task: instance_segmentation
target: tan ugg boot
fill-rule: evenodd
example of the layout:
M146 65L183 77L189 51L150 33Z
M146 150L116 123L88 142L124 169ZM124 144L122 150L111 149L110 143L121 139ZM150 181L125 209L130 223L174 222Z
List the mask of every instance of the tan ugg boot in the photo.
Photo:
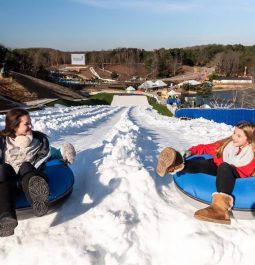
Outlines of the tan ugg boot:
M194 217L197 219L204 221L215 222L213 223L229 224L231 223L230 216L230 211L233 206L233 197L227 194L223 193L216 192L212 194L212 204L208 207L199 210L195 212Z
M183 159L180 153L178 152L174 149L170 147L165 147L160 153L158 160L157 168L156 170L158 175L162 177L166 175L168 172L173 173L175 173L183 169L184 167Z

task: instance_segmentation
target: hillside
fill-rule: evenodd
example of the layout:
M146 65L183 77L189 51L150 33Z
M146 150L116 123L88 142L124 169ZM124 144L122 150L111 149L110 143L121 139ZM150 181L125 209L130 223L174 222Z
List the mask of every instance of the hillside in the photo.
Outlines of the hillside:
M23 86L12 78L8 78L4 79L0 79L0 110L3 110L15 107L23 106L22 102L24 102L38 99L39 98L36 93L32 92L30 92Z
M44 98L58 98L72 100L77 99L81 99L84 97L77 92L69 88L55 84L39 79L27 75L19 74L21 73L12 72L12 78L5 78L0 80L0 110L8 109L14 107L23 106L23 102L31 101Z
M104 79L113 79L112 75L114 74L118 75L114 78L119 82L126 82L128 81L141 83L146 80L151 79L155 80L160 79L173 82L179 82L190 79L205 79L205 72L206 70L208 75L214 71L215 67L200 67L182 66L178 67L178 71L176 71L176 75L169 77L157 77L153 71L148 69L143 63L129 64L119 64L115 63L111 64L109 63L102 66L98 66L89 64L81 67L77 66L69 65L61 65L53 67L48 68L49 70L60 71L64 70L66 74L75 74L85 80L90 80L96 77L91 71L90 68L92 67L99 76Z
M101 78L110 79L112 79L112 74L116 72L117 76L116 80L120 81L120 82L128 80L133 79L136 77L140 77L144 79L151 77L151 71L148 70L144 64L140 63L126 64L115 63L109 64L111 63L107 63L100 66L99 65L87 64L86 66L82 66L82 67L64 64L65 65L52 66L47 69L50 70L62 70L64 69L71 74L73 72L77 73L78 71L78 76L85 80L90 80L94 78L95 77L92 73L90 69L92 67L97 73Z
M70 88L65 87L60 85L49 82L39 79L26 75L14 72L12 72L13 78L20 84L24 87L31 93L35 93L38 98L52 98L73 99L79 99L84 98L79 93Z

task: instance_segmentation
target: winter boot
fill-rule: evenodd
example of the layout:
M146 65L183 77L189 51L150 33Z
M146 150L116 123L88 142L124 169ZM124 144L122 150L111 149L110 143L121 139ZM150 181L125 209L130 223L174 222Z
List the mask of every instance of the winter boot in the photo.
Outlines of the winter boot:
M0 237L5 237L10 236L14 234L14 230L15 228L18 224L17 218L15 212L4 212L0 214Z
M195 212L194 216L195 218L200 220L214 222L214 223L229 224L231 223L230 216L230 211L233 206L233 197L227 194L223 193L215 192L212 196L212 204L208 207L199 210Z
M33 209L35 216L42 216L46 214L48 210L48 203L49 189L48 184L45 179L41 176L37 175L31 176L28 174L23 177L23 178L21 182L23 191L24 191L26 197L30 203Z
M15 198L16 200L15 192L14 188L11 183L7 182L0 182L0 237L4 237L9 236L14 234L14 230L15 228L18 224L16 215L15 210Z
M184 168L184 164L182 156L179 152L174 149L170 147L166 147L166 148L162 150L159 156L158 161L157 168L156 170L158 175L162 177L169 173L175 174L176 172L180 171Z

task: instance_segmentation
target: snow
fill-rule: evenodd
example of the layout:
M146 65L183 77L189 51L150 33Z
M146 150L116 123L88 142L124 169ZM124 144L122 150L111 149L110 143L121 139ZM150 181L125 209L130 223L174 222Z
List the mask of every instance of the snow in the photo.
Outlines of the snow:
M183 120L161 116L149 107L143 106L95 106L64 107L60 105L31 113L34 129L46 132L52 145L58 147L65 141L73 143L77 151L76 161L71 167L75 176L74 190L69 199L56 211L45 216L21 220L12 237L0 238L0 255L1 265L53 265L57 264L66 265L74 264L95 265L166 265L170 264L179 265L210 265L215 264L230 265L248 265L254 263L255 255L253 244L255 237L254 220L242 220L232 219L231 226L202 222L192 218L195 208L182 199L177 192L170 174L161 179L155 172L158 154L163 147L172 146L182 152L190 146L199 143L206 143L231 135L233 128L225 124L220 124L203 119ZM0 128L4 126L4 115L0 119Z
M126 95L124 96L114 95L111 105L112 106L148 106L148 107L150 106L148 102L147 97L143 95Z

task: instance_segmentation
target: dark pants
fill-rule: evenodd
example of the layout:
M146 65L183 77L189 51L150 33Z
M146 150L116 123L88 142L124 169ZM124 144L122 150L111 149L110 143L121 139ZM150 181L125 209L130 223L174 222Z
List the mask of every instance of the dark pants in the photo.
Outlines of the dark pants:
M26 196L29 201L31 200L27 187L28 187L28 183L30 178L36 175L40 175L47 180L43 173L38 171L32 164L28 162L24 162L21 166L17 175L16 173L11 165L4 163L0 164L0 215L4 212L15 213L15 206L17 193L21 190L25 193Z
M0 164L0 217L2 213L7 212L13 214L15 213L15 204L17 191L16 184L18 179L16 174L13 168L9 165L4 163L5 164Z
M233 191L236 179L240 177L235 167L225 162L220 165L219 167L214 163L213 159L210 159L206 160L186 160L185 165L184 172L191 173L203 173L216 176L216 187L218 192L222 192L231 195Z

